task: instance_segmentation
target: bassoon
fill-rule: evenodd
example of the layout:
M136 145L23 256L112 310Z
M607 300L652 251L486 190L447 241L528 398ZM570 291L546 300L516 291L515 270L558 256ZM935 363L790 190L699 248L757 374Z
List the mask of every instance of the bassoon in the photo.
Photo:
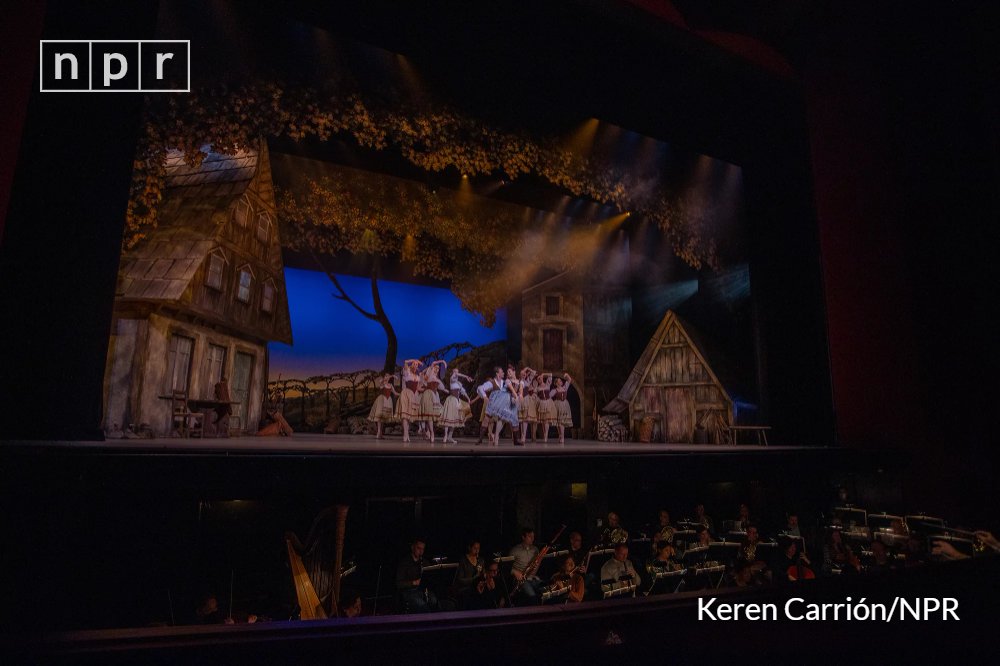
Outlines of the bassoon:
M528 578L536 575L542 561L545 556L553 547L567 526L563 524L552 538L539 552L524 571L522 578L515 587L510 596L514 597Z

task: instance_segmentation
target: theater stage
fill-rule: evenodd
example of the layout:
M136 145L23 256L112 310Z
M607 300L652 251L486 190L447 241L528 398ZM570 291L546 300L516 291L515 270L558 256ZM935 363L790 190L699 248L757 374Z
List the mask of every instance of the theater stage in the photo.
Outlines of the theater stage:
M247 436L227 438L200 438L108 439L104 441L81 441L51 442L55 447L90 450L127 451L158 453L176 453L281 454L297 454L388 456L579 456L693 454L708 455L755 452L772 453L815 449L815 447L787 446L682 444L638 443L634 442L618 443L584 439L568 439L563 445L555 441L530 443L516 447L508 437L495 447L485 443L476 446L476 438L458 438L455 444L441 442L439 438L434 444L413 435L410 443L403 443L398 434L379 441L369 435L340 435L296 433L288 437L265 437Z

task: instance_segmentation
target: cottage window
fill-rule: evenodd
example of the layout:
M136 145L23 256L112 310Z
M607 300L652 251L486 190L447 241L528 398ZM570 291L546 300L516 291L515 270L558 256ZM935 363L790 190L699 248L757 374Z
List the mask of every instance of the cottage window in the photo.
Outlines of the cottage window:
M263 312L270 313L273 311L275 292L274 283L269 280L263 284L261 308Z
M213 344L209 344L207 353L205 359L205 394L209 396L214 396L214 387L220 381L224 371L226 352L226 348L222 346Z
M237 294L237 299L245 303L249 303L251 294L252 274L248 266L240 269L239 278L239 282Z
M561 298L556 295L545 297L545 316L557 316L560 314L561 306Z
M167 377L170 391L188 391L188 384L191 360L194 343L194 339L180 335L173 335L170 340L168 354L168 370Z
M223 283L223 276L225 260L219 253L214 253L210 255L205 281L206 285L214 289L221 290Z
M235 209L234 216L237 223L240 227L246 227L250 218L251 210L251 206L248 198L244 195L238 202Z
M271 224L270 216L265 212L261 212L258 216L256 235L259 241L265 244L269 243Z
M543 370L548 371L560 371L564 370L564 355L563 351L564 343L564 331L561 329L544 329L542 332L542 342Z

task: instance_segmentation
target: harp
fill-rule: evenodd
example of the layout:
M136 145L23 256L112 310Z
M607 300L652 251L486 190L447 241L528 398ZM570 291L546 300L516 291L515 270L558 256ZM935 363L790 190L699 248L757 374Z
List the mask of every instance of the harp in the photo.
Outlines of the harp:
M338 602L340 595L340 582L345 573L342 566L344 539L348 506L338 505L323 510L315 519L304 544L292 532L285 533L293 584L295 588L301 619L319 619L338 614Z

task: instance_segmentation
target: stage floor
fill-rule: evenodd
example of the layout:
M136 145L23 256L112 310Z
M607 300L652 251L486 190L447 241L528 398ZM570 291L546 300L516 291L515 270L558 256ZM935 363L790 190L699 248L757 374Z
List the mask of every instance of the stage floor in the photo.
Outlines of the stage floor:
M813 450L817 447L787 446L679 444L637 443L615 443L581 439L569 439L563 444L554 441L529 443L524 446L515 446L508 438L495 447L486 443L475 445L476 439L459 438L456 444L437 442L432 444L421 438L412 438L410 443L403 443L398 435L380 441L369 435L333 435L296 433L289 437L264 437L248 436L228 438L204 438L110 439L103 441L72 441L52 442L47 445L77 449L92 449L154 452L252 454L300 454L386 456L519 456L606 455L721 454Z

